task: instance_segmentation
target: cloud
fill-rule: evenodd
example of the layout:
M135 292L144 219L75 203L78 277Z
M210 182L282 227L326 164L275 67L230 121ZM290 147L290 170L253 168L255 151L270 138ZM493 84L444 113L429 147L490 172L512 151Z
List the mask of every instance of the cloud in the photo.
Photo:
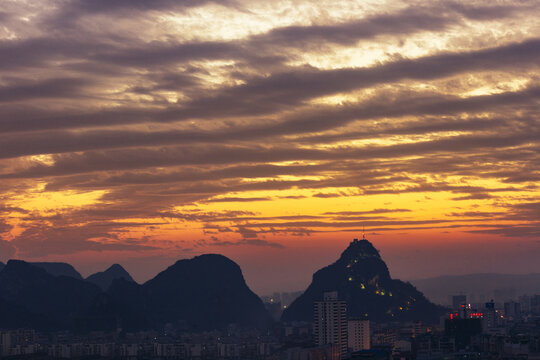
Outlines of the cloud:
M13 227L13 226L5 222L1 219L0 220L0 233L6 233L10 231Z
M332 198L344 196L343 195L342 193L316 193L312 195L314 196L312 197L325 198Z
M285 248L282 244L261 239L245 239L234 241L224 240L220 240L216 237L212 237L210 241L202 239L197 242L197 245L202 247L207 246L240 246L244 245L265 247L280 248Z
M379 208L381 209L376 209L365 211L348 211L330 212L326 212L323 214L328 215L332 215L353 216L371 214L379 214L394 213L407 212L411 212L411 210L409 209L387 209Z
M227 197L223 198L218 198L206 200L202 201L205 203L209 203L230 202L247 202L264 201L268 201L272 200L271 198L267 197L253 197L249 198L235 197Z
M122 9L131 11L132 9L140 10L169 9L176 6L180 7L199 6L204 2L192 0L155 0L150 2L142 0L98 0L90 2L82 0L73 0L69 3L68 8L69 6L88 12L108 12Z
M30 83L24 80L22 81L14 81L15 85L10 85L0 86L0 102L7 102L23 100L31 100L37 98L59 98L68 96L72 97L81 92L84 85L88 85L89 80L85 79L67 78L54 78L42 81L32 82Z
M435 1L428 4L391 2L382 7L356 2L311 2L302 0L279 3L248 1L47 0L38 6L27 2L8 2L0 13L0 200L0 229L10 241L1 243L6 254L28 257L75 255L86 253L129 253L136 256L221 246L232 254L241 247L283 247L297 240L300 248L305 236L336 240L365 226L385 236L386 232L440 230L477 231L466 236L520 237L533 238L537 233L540 168L540 76L540 39L533 36L537 27L537 2ZM77 205L73 198L87 199Z
M144 226L149 224L109 223L100 223L88 224L82 228L78 226L72 226L63 223L63 219L55 219L49 218L48 220L54 222L53 226L47 225L39 219L38 223L28 227L19 235L13 240L9 242L10 247L17 250L17 255L22 258L36 258L52 254L63 255L86 251L136 251L134 252L153 250L158 248L148 244L138 242L134 243L128 239L122 239L118 235L123 227Z

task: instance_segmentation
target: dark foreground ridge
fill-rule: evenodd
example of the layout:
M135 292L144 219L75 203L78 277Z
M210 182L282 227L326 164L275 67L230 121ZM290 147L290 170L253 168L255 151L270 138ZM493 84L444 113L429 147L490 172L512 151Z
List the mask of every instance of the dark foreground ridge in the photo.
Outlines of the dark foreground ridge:
M34 264L11 259L0 273L0 328L31 327L40 330L67 330L84 331L103 330L108 331L120 328L130 331L161 328L166 325L188 330L202 330L221 329L232 323L247 327L267 327L272 322L261 300L247 286L238 265L226 257L219 255L202 255L189 260L181 260L159 274L153 279L141 285L123 277L114 279L106 292L90 281L80 280L67 276L55 276ZM119 273L117 268L107 272Z
M313 276L312 282L305 292L290 305L284 312L282 316L282 321L313 321L313 306L314 302L322 299L325 291L337 291L340 299L347 301L348 317L366 318L378 322L399 320L400 321L410 321L419 320L432 323L438 322L439 316L443 314L445 309L432 303L411 284L392 279L385 263L381 258L378 252L369 241L355 239L342 254L336 262L316 272Z
M110 287L114 280L119 279L124 279L129 282L135 282L131 276L120 264L114 264L103 272L99 272L91 275L86 278L86 280L100 287L104 292Z
M12 328L17 327L33 327L37 329L57 330L70 328L73 324L76 314L80 314L83 310L89 307L92 299L100 293L100 289L93 284L67 276L54 276L42 268L30 263L18 260L9 260L6 266L0 273L0 297L3 301L3 306L13 311L7 318L0 317L0 327ZM3 321L9 323L4 326Z
M203 330L217 328L223 328L232 323L248 327L266 327L270 325L271 319L259 297L250 290L246 284L239 266L229 259L221 255L208 254L185 260L180 260L144 284L140 285L122 280L115 280L107 293L113 301L127 305L129 310L138 314L146 314L145 318L139 320L160 327L168 323L177 328L196 330Z

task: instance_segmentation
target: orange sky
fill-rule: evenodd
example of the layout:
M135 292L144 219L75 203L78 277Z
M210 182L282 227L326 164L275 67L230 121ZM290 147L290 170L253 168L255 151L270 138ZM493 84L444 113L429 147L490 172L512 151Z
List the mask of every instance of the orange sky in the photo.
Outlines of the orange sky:
M85 276L118 261L142 282L178 259L209 252L226 254L241 265L249 284L257 293L304 288L315 270L335 260L353 237L362 237L362 227L386 260L393 276L411 279L434 275L479 272L527 273L540 271L537 259L540 255L540 122L538 118L540 93L540 5L535 1L356 1L199 1L47 0L37 3L5 0L0 13L0 262L9 259L71 261Z

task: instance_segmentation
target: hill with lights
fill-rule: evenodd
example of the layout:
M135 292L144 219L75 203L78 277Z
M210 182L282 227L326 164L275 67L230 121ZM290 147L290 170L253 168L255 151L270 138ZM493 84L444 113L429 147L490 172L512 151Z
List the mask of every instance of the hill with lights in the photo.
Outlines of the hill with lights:
M354 239L336 262L316 272L313 276L312 282L305 292L290 305L284 312L282 316L282 321L313 321L313 306L314 302L322 299L324 291L337 291L341 300L347 301L347 311L349 317L364 318L378 322L393 321L413 321L418 320L431 323L438 322L439 316L444 313L445 309L432 303L412 285L396 279L392 279L385 263L381 258L379 253L369 241Z

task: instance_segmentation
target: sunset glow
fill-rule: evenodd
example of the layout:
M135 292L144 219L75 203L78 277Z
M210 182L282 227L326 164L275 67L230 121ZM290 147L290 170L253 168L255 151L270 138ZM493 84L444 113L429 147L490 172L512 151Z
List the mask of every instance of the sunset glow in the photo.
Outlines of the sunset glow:
M432 275L495 271L511 273L539 272L540 242L540 19L537 1L328 1L278 0L196 1L46 0L35 2L4 0L0 12L0 262L10 259L71 261L84 275L119 261L141 282L176 260L204 253L222 253L238 262L255 292L304 289L314 270L334 260L348 242L364 233L382 253L394 277L412 280Z

